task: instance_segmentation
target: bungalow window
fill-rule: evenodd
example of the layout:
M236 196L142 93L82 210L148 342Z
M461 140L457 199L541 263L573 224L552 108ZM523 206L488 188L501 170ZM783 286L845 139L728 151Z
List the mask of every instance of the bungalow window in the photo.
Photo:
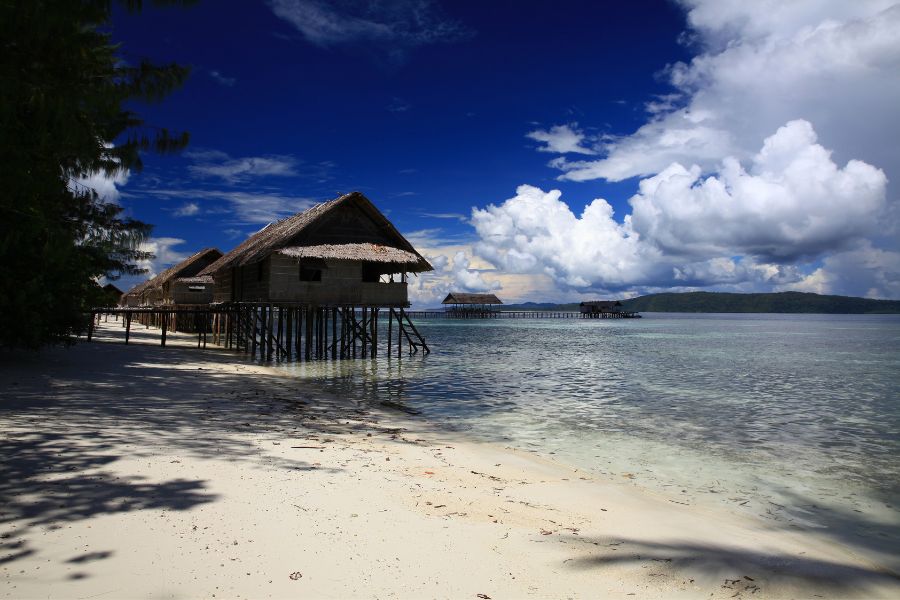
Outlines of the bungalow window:
M322 279L322 270L324 266L320 261L310 260L304 260L299 263L299 280L306 282L320 282Z
M364 263L362 267L362 282L372 283L376 283L380 282L380 268L376 265Z

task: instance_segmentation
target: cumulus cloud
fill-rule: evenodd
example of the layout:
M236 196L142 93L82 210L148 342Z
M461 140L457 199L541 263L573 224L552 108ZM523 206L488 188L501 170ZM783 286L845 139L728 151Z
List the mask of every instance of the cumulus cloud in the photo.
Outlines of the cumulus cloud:
M545 144L538 147L538 151L564 154L568 153L587 154L597 154L590 148L583 146L587 136L577 129L577 124L552 126L548 131L540 129L527 133L525 137Z
M507 273L544 273L565 288L580 289L620 290L638 286L692 286L757 284L786 285L803 279L796 261L813 261L828 252L856 244L875 231L886 206L885 191L887 180L882 171L855 159L840 167L832 161L830 153L817 142L815 132L806 121L791 121L766 139L746 170L736 157L725 158L716 173L702 178L699 166L686 167L676 163L639 183L639 191L629 201L632 211L620 221L615 219L611 205L604 199L593 200L578 217L561 198L559 190L546 192L531 186L520 186L514 199L472 211L472 221L480 240L475 246L475 253Z
M673 162L711 168L724 156L749 157L764 138L783 123L799 118L809 120L842 162L856 157L894 172L900 164L900 155L896 143L900 129L895 107L900 104L900 39L900 4L879 0L837 3L812 0L745 2L723 2L716 0L682 0L690 28L688 37L699 52L690 62L670 65L666 72L675 92L648 104L651 119L637 131L607 142L602 159L587 161L557 160L554 164L564 172L561 178L578 181L602 178L613 181L658 173Z
M716 175L703 178L697 165L688 169L676 162L654 176L640 182L638 194L631 198L633 230L667 254L682 256L750 255L774 262L790 261L840 248L849 242L874 232L885 207L886 175L880 170L859 160L852 160L842 168L834 163L829 152L816 142L816 133L807 121L792 121L765 140L762 150L753 157L750 169L746 171L735 157L727 157Z

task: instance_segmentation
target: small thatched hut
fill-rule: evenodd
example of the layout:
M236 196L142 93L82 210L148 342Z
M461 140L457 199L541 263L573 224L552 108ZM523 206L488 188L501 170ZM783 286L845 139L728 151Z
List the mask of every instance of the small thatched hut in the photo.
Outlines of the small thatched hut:
M222 253L217 248L206 248L148 280L134 287L122 296L122 304L126 306L144 306L178 304L198 305L211 303L213 297L213 281L211 277L198 275L200 271L221 257Z
M580 312L584 315L595 315L611 313L621 313L622 303L618 301L598 301L585 301L580 303Z
M482 317L495 315L496 313L494 306L502 305L502 302L496 295L488 293L470 293L450 292L442 302L443 305L447 305L447 313L453 316L468 317Z
M433 270L431 266L363 194L353 192L267 226L200 272L200 276L212 276L215 283L214 301L221 302L295 303L315 306L357 306L408 307L406 274Z

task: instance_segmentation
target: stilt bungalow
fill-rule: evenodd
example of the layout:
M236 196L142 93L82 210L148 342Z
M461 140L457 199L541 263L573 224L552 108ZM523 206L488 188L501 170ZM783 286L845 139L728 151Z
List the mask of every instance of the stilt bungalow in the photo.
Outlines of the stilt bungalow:
M449 307L445 311L448 316L459 318L485 318L493 316L498 312L499 308L493 308L503 304L502 302L496 295L487 293L467 293L451 292L447 296L441 303Z
M199 272L221 257L222 253L217 248L206 248L196 253L187 259L167 269L156 276L134 287L122 296L121 304L125 306L192 305L209 304L213 299L213 281L211 277L199 275Z
M104 306L116 306L121 300L123 293L119 288L111 283L109 283L102 287L102 290L105 296L105 302Z
M265 358L290 358L294 352L307 358L355 357L359 348L364 358L369 351L373 357L377 350L379 312L386 308L388 313L388 345L391 339L393 327L397 326L397 352L407 343L411 352L430 351L403 309L409 306L407 279L409 274L431 271L432 267L363 194L352 192L265 227L200 272L200 277L212 277L214 282L214 306L223 316L213 322L214 337L224 337L226 347L237 348Z
M595 301L586 301L580 303L580 310L582 318L639 318L640 316L636 312L628 311L624 311L622 303L616 300L610 301L597 300Z

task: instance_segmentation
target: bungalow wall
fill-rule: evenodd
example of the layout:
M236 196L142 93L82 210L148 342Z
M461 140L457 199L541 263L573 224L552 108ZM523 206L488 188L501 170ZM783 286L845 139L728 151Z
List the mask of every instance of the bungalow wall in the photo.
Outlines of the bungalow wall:
M174 304L210 304L213 300L213 283L194 283L179 281L175 281L168 284L170 287L170 297Z
M359 261L325 261L320 281L301 281L298 259L274 254L264 261L232 269L228 269L216 274L214 297L215 302L239 301L248 302L293 302L317 305L353 305L406 306L408 302L407 284L403 282L387 283L363 282L363 263Z

